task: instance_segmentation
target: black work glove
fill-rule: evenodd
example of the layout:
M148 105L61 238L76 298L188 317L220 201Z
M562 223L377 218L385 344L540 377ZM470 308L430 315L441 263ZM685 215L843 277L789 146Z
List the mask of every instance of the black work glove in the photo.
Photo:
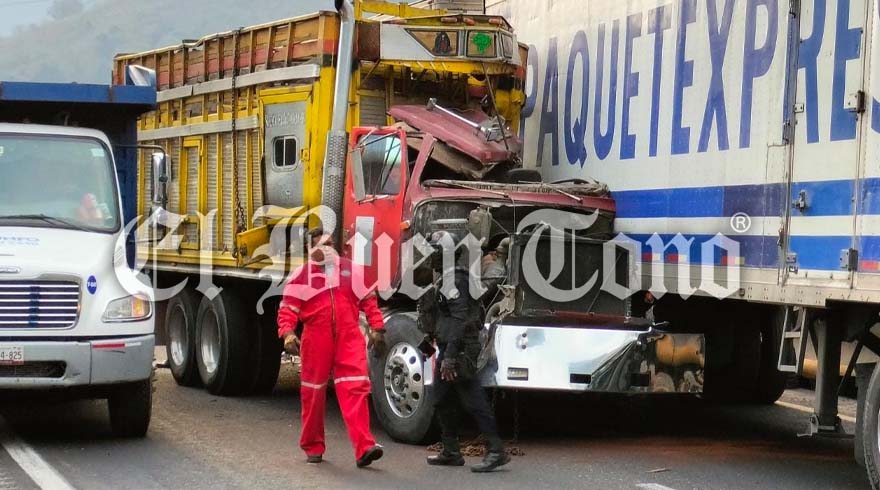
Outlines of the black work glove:
M382 358L386 356L388 352L388 348L385 339L385 333L384 328L380 330L371 330L369 335L370 339L368 347L376 357Z
M427 358L429 358L437 352L432 339L430 336L426 335L418 346L419 351Z
M454 381L457 377L457 360L447 358L442 361L440 369L441 379L448 381Z

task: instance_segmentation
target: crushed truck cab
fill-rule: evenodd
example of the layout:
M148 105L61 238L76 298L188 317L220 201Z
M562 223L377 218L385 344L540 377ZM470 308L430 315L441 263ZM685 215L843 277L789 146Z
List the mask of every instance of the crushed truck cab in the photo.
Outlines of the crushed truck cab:
M628 254L611 239L616 208L607 186L595 181L542 182L536 172L523 169L518 159L521 143L504 121L476 107L446 108L431 99L427 105L402 105L388 110L396 125L383 127L360 127L352 129L343 207L342 235L345 253L365 270L366 283L391 296L419 294L412 286L429 287L435 279L417 242L441 230L452 234L457 244L473 243L480 256L464 258L474 277L487 273L486 261L502 261L496 292L490 286L480 299L487 311L484 330L481 381L485 387L554 391L641 394L670 393L698 394L703 392L705 361L705 336L676 330L674 326L653 321L647 313L649 306L631 285L632 273ZM391 353L384 359L373 359L374 404L385 429L398 439L416 442L423 436L428 424L415 422L431 416L432 360L420 361L406 352L415 352L421 339L414 312L397 310L389 316L387 329Z

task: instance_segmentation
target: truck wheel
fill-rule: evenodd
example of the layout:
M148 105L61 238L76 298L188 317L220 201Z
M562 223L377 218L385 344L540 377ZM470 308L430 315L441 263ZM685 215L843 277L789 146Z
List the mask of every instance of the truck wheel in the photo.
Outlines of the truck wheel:
M782 395L787 387L788 377L786 373L780 372L777 368L780 344L783 330L784 308L775 308L773 312L765 315L766 320L761 325L760 365L753 398L753 402L760 404L774 404Z
M197 309L199 305L196 292L190 289L183 289L167 303L165 320L166 336L166 351L169 367L174 378L179 386L196 386L200 382L198 369L195 357L195 324Z
M150 425L151 417L153 384L152 377L145 380L120 386L114 389L108 399L109 416L113 435L117 437L130 438L140 438L145 436Z
M197 364L200 377L208 392L215 395L238 395L244 391L251 371L248 364L248 356L250 344L247 330L248 322L240 300L231 289L225 288L212 299L203 298L199 307L196 323L197 327L196 337L198 341L196 351Z
M878 419L880 419L880 369L875 368L868 384L864 402L863 421L860 428L866 469L873 489L880 490L880 431L878 431Z
M434 433L434 409L433 386L423 384L425 371L431 369L431 361L422 362L422 354L416 349L424 336L418 329L414 313L399 313L391 316L386 323L386 342L388 346L388 353L383 359L370 355L370 375L373 389L372 400L377 417L385 431L395 440L406 443L419 444L425 443Z
M254 339L251 356L252 370L252 375L249 385L248 393L256 395L263 395L271 393L277 383L280 368L283 343L278 337L275 322L275 317L270 310L261 316L254 313L251 320L254 330Z

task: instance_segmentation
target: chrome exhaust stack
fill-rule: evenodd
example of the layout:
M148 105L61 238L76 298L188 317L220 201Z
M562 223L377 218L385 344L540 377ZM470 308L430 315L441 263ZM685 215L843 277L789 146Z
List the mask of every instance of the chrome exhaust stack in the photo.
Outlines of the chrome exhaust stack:
M341 20L336 64L336 76L334 96L334 106L331 123L331 128L328 135L323 168L322 203L324 207L319 215L324 229L334 232L337 236L337 242L342 245L338 232L341 226L345 173L348 145L347 121L351 83L351 71L353 64L355 28L355 14L352 0L336 0L335 4Z

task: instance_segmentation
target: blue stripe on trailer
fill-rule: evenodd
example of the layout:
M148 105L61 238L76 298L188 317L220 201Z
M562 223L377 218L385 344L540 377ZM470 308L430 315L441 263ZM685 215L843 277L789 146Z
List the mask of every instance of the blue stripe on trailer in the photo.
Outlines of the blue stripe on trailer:
M617 216L621 218L684 218L729 217L737 213L745 213L753 217L782 216L788 206L798 199L801 190L806 192L807 209L802 213L793 209L794 216L818 217L823 216L851 216L853 212L855 180L835 180L833 181L794 182L787 200L785 196L786 184L780 183L750 185L660 189L632 190L612 192L617 204ZM880 178L867 178L860 182L859 214L880 214Z
M747 235L747 236L728 237L738 243L740 247L739 256L743 258L741 266L765 268L778 268L779 256L776 237ZM680 251L670 244L676 235L663 233L660 237L667 247L662 254L662 262L672 262L670 255L688 255L686 263L695 264L713 264L720 265L727 254L721 253L720 249L713 247L712 255L704 258L702 252L702 245L713 239L715 235L681 235L687 240L692 240L688 250ZM646 244L653 235L643 234L627 234L627 236L641 243L643 255L654 251Z
M154 106L156 102L156 91L154 87L132 86L114 86L90 84L13 82L0 82L0 102L59 102L105 104L124 104Z
M840 270L839 251L850 248L852 239L848 236L792 236L791 241L792 249L797 251L797 264L800 269L831 271ZM768 236L728 236L740 245L739 255L742 259L740 265L745 267L768 268L777 269L780 263L779 250L776 237ZM661 261L665 263L675 263L675 256L687 255L687 264L707 264L723 265L727 254L714 247L711 256L703 256L702 245L713 238L713 235L681 235L688 240L693 240L688 249L680 251L670 244L676 235L662 233L660 237L667 248L663 251ZM880 236L861 237L861 260L872 261L880 261ZM643 255L654 252L647 244L652 235L642 234L627 234L627 236L641 243Z
M862 180L860 189L859 210L859 214L880 214L880 178L872 178Z

